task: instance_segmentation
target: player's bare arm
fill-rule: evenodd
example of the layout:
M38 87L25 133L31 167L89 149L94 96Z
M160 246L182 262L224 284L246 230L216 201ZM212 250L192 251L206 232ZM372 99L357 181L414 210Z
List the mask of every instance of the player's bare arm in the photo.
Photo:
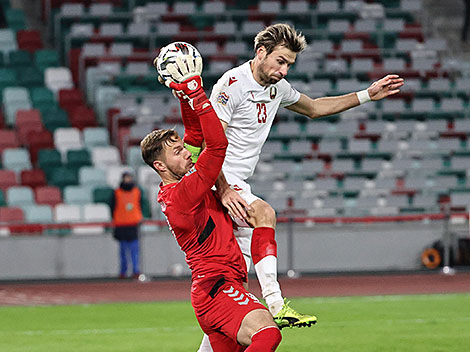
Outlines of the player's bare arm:
M339 113L354 107L358 106L360 102L358 97L358 93L353 92L345 95L330 97L325 97L314 99L302 94L298 102L285 108L306 116L312 119ZM375 101L380 100L389 96L399 93L401 87L404 83L404 79L395 74L391 74L377 81L373 82L367 90L371 101Z

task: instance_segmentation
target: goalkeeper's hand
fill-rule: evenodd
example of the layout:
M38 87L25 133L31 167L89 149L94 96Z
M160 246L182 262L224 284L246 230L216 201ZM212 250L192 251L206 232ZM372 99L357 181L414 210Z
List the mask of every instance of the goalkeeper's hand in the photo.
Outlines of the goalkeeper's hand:
M185 99L193 110L201 111L205 110L212 109L212 106L207 97L202 87L202 78L199 76L192 76L181 83L177 83L170 81L166 80L165 83L166 86L174 90L174 94L181 100Z

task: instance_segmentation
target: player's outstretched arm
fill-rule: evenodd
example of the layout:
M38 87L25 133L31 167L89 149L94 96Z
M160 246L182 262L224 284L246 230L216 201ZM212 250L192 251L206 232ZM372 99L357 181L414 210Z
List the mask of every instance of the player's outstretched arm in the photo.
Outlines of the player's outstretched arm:
M379 80L372 83L368 89L362 91L351 93L345 95L333 97L327 97L312 99L303 94L301 96L298 102L287 107L288 109L311 118L316 118L336 114L344 111L369 101L377 101L400 92L400 88L404 83L404 79L394 74L390 74Z
M214 185L221 170L228 144L223 128L215 112L202 87L202 80L200 76L193 76L181 83L177 83L170 81L165 82L165 85L174 90L181 99L186 99L191 108L199 118L201 128L206 147L199 157L195 165L195 171L183 179L180 183L182 187L178 187L181 192L177 192L185 202L189 206L200 201L202 195Z

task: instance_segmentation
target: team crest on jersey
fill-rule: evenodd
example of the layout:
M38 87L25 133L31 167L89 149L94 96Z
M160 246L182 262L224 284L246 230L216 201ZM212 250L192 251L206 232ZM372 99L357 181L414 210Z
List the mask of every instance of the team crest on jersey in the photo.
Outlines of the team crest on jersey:
M273 86L271 86L270 89L270 99L273 100L274 100L277 94L277 87Z
M229 99L229 97L225 92L221 92L218 96L217 99L217 103L223 105L224 107L227 103Z
M185 175L186 176L188 176L192 174L197 171L194 165Z

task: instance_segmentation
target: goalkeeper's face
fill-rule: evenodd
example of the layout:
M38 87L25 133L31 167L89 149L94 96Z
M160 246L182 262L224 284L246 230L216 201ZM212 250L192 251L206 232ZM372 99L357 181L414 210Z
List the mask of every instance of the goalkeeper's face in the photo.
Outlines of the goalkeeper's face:
M193 165L191 158L191 152L187 150L184 146L182 139L179 136L176 141L172 141L165 144L162 157L160 161L163 167L163 170L160 168L161 171L164 171L165 175L166 181L172 182L180 180L190 169Z
M278 44L270 54L266 54L266 51L264 47L259 48L257 53L258 65L254 67L254 74L261 85L266 86L277 83L286 76L292 64L294 64L296 59L297 54L291 50L284 46Z

